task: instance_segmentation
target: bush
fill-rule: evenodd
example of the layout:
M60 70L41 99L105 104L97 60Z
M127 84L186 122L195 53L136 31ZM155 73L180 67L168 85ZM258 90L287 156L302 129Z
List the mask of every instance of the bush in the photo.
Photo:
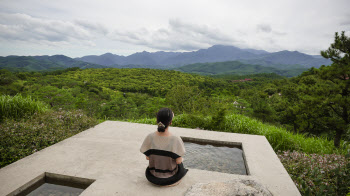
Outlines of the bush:
M18 79L13 73L5 69L0 69L0 85L9 85Z
M245 116L235 114L226 116L225 124L217 129L221 131L240 133L260 135L264 135L267 139L275 151L281 150L282 151L290 150L292 151L294 150L307 153L330 154L336 153L337 154L345 154L349 151L349 146L346 142L342 142L341 148L334 147L333 142L321 137L308 137L302 134L295 134L290 132L285 129L263 123L259 121Z
M38 101L33 100L30 96L28 97L23 97L23 96L19 94L14 96L5 95L1 95L0 98L0 120L5 119L3 118L18 119L27 116L29 116L35 113L40 113L45 111L48 110L48 106L45 103Z
M51 111L41 114L34 115L29 119L23 119L16 121L12 119L5 119L3 123L0 124L0 168L5 166L33 153L56 143L87 129L97 124L97 120L87 116L80 110L73 111Z
M167 102L173 107L171 107L176 114L183 113L194 113L203 111L205 109L207 101L204 98L201 91L200 91L198 87L190 87L183 85L179 85L174 87L166 94L166 98Z
M278 156L291 177L298 188L302 195L345 195L350 192L350 163L349 154L345 156L344 155L328 154L323 155L313 154L308 154L295 151L285 151L283 152L277 152Z

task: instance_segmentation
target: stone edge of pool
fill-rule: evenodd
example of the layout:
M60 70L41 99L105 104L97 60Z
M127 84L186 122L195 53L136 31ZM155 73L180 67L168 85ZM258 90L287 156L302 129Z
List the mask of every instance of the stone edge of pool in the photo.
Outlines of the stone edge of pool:
M5 167L0 170L0 195L7 195L43 173L47 172L96 180L80 195L85 196L96 195L184 195L188 188L197 183L219 182L237 179L254 179L266 186L273 195L301 195L267 140L264 136L231 133L171 127L170 131L178 136L238 143L242 143L242 147L249 170L249 175L239 175L194 169L190 169L179 185L172 187L158 187L151 184L146 180L144 173L147 163L144 156L139 150L141 144L146 135L156 130L156 126L152 125L115 121L106 121L96 126L58 143L33 154Z

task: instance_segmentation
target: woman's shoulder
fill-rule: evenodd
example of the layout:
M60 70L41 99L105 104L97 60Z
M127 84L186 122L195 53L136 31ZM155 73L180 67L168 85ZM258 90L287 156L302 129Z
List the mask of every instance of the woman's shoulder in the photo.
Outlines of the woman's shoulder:
M171 137L173 142L171 143L176 144L183 144L183 141L181 137L177 135L172 135L169 137Z
M173 137L172 144L172 151L176 153L177 155L182 156L185 154L185 149L183 141L180 136L175 135L171 136Z
M147 141L152 141L154 137L154 133L155 134L153 131L152 133L150 133L146 136L144 140Z
M169 137L171 137L176 140L182 140L180 136L173 134Z
M152 132L148 134L147 137L154 137L155 134L156 136L156 132Z
M173 132L172 131L170 137L177 139L181 139L181 137L180 136Z

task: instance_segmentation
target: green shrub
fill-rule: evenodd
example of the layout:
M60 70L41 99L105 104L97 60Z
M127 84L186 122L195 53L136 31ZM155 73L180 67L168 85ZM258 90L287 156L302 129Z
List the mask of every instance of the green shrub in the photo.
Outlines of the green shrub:
M302 195L346 195L350 190L350 161L349 154L345 156L344 155L328 154L323 155L313 154L308 154L295 151L286 151L282 152L278 151L278 156L281 161L291 177L298 188Z
M155 119L145 118L143 119L137 119L127 120L130 122L136 123L147 124L151 124L156 125L156 119L154 118Z
M45 103L38 101L33 100L30 96L28 97L23 97L23 96L19 94L14 96L5 95L1 95L0 98L0 120L5 119L3 118L18 119L27 116L29 116L35 113L40 113L45 111L48 110L48 106Z
M182 114L174 117L172 125L173 126L179 127L194 128L208 129L209 125L210 126L212 119L211 117L207 116L203 116L188 114Z
M295 134L290 132L285 129L263 123L259 121L245 116L235 114L233 115L226 116L225 124L224 127L219 127L219 130L229 132L260 135L264 135L267 139L275 151L280 150L284 151L289 150L293 151L294 150L307 153L332 154L332 153L341 154L346 154L349 149L349 145L344 142L340 149L335 148L333 142L321 137L308 137L302 134Z
M87 129L97 124L97 120L88 116L80 110L75 110L71 111L51 111L40 114L33 115L30 119L23 119L16 121L12 119L5 119L3 123L0 124L0 168L27 156L33 153L67 138Z

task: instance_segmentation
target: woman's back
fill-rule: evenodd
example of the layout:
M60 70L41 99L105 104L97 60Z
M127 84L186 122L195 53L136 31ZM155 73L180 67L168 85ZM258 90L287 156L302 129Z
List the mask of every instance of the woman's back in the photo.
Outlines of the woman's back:
M188 170L183 167L182 161L182 157L185 153L185 148L182 139L179 137L171 134L168 130L169 126L171 125L174 114L169 108L163 108L158 111L157 116L157 122L158 126L157 131L148 135L145 139L140 149L140 151L146 155L146 157L149 161L149 165L146 170L146 178L151 182L158 185L173 185L181 180L181 178L185 176Z
M144 154L149 157L149 167L150 173L156 177L161 178L168 178L175 175L177 173L178 169L177 165L175 160L178 158L183 156L185 152L185 149L182 141L180 137L174 135L166 136L161 136L155 132L148 135L145 140L140 150Z

